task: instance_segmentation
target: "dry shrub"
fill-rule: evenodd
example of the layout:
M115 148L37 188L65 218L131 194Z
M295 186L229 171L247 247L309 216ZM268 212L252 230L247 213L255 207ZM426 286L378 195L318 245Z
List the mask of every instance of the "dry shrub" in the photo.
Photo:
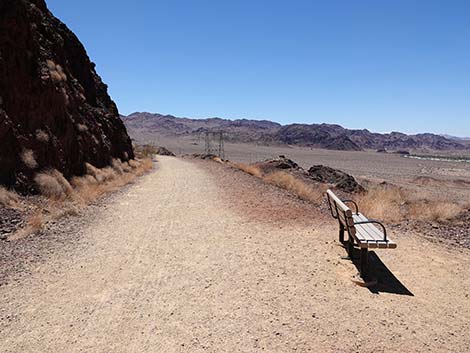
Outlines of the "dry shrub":
M435 201L429 202L424 201L413 203L410 207L410 214L411 218L416 219L442 222L454 219L461 214L464 209L462 206L453 203L445 202L437 202Z
M431 199L430 195L423 193L419 194L396 186L390 187L377 186L372 188L361 197L359 201L360 210L369 217L378 219L394 223L406 220L437 221L440 222L451 220L460 215L465 208L461 205Z
M286 172L279 171L269 174L262 179L272 184L285 189L293 193L302 199L308 201L312 202L319 205L322 201L324 193L326 190L326 186L324 187L319 186L315 187L310 185L298 178L293 175Z
M53 169L48 171L37 174L34 179L39 188L41 194L49 198L54 199L64 199L69 196L73 196L73 190L70 184L59 171Z
M36 139L41 142L46 143L49 141L49 135L44 131L40 129L39 128L36 132Z
M28 168L33 169L37 168L38 164L36 161L33 151L29 149L24 149L20 155L21 159L23 162Z
M403 217L406 212L406 196L402 189L397 187L386 187L378 186L370 189L361 197L359 201L360 211L369 217L379 219L385 221L398 221L403 220Z
M25 227L15 232L15 233L8 237L8 240L18 240L29 236L40 231L43 227L45 222L44 221L43 214L41 209L34 212L29 218Z
M81 132L85 132L88 131L88 127L84 124L79 123L77 124L76 125L77 129Z
M19 197L15 192L8 190L0 185L0 205L7 207L13 208L18 206L20 201Z
M123 166L121 161L117 159L113 159L112 162L112 167L117 174L122 175L124 172Z
M234 166L241 170L251 175L256 177L261 178L263 177L263 174L260 168L257 167L252 165L249 165L241 163L238 163Z
M139 167L140 166L140 162L137 160L129 160L128 163L131 168L135 169Z
M112 161L112 167L108 167L99 169L90 164L86 164L88 174L80 177L73 177L70 184L59 171L53 169L36 175L35 180L42 194L49 198L47 205L38 207L29 219L26 227L18 231L8 239L13 240L20 239L35 233L43 228L44 224L53 219L58 219L65 216L79 214L81 208L94 201L106 193L114 191L125 185L132 183L139 176L153 168L153 162L149 159L137 161L132 161L133 168L127 162L123 163L119 160ZM0 203L19 200L16 194L10 192L3 188L0 188Z
M67 81L67 77L62 68L60 65L56 64L51 60L46 60L46 63L49 69L50 75L53 81L57 82L66 81Z
M157 153L157 149L156 147L152 145L147 144L145 145L137 145L134 147L134 151L135 155L139 158L153 158Z

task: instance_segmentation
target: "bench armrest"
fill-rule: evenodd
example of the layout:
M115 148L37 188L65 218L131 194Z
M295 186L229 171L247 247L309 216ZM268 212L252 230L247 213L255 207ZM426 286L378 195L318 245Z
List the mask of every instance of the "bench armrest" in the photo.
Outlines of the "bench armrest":
M355 214L358 215L359 213L359 211L358 206L356 202L352 200L341 200L342 202L346 204L347 203L352 203L355 207Z
M369 221L364 221L354 222L354 225L367 224L377 224L381 226L383 231L384 237L384 241L387 241L387 232L385 226L380 222L376 220L367 220Z

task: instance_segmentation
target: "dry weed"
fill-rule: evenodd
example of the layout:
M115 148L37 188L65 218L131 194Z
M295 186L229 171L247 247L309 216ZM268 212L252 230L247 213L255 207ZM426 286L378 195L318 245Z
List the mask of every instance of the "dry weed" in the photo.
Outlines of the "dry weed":
M0 187L0 205L7 207L14 208L18 207L20 200L19 196L14 192L7 189L1 186Z
M54 169L48 171L37 174L34 179L42 195L52 199L65 199L65 198L73 195L73 189L70 184L60 172Z
M57 82L66 81L67 81L67 77L62 68L60 65L56 64L51 60L46 60L46 63L49 69L50 75L53 81Z
M24 149L21 154L20 156L22 161L28 168L33 169L37 168L38 164L35 158L34 153L32 150L28 149Z
M293 175L286 172L279 171L269 174L262 179L272 184L285 189L293 193L303 200L309 201L316 204L320 204L322 202L323 196L326 190L326 186L316 186L310 185L298 178Z
M84 132L88 131L88 127L86 125L79 123L75 126L77 126L77 128L80 132Z
M377 186L372 188L361 197L359 201L360 210L369 217L379 219L385 221L394 223L406 220L434 221L443 222L453 219L463 212L464 208L462 205L455 204L432 199L430 195L423 191L419 193L413 192L397 187L387 187Z
M249 165L241 163L236 163L235 166L236 167L241 170L251 175L256 177L261 178L263 177L263 174L260 168L257 167L252 165Z
M44 131L40 129L39 128L36 132L36 139L41 142L46 143L49 141L49 135Z

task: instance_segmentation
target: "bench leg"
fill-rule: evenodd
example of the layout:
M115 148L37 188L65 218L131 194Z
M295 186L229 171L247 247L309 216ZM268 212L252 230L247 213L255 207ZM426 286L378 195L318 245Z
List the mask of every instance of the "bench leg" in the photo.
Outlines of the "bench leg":
M339 238L339 242L342 244L346 243L345 242L344 240L345 230L344 226L341 224L340 223Z
M348 238L347 250L349 258L353 259L354 257L354 241L351 235L349 235Z
M362 278L364 278L368 276L368 249L366 248L361 248L360 261L360 273Z

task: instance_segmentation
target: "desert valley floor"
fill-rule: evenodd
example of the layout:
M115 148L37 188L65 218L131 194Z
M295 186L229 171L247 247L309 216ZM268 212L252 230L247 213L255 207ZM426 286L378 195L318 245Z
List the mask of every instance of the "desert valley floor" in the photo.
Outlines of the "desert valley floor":
M367 288L362 285L354 264L341 258L346 253L337 241L337 225L317 209L282 190L266 184L240 171L226 168L218 163L159 156L156 169L133 185L113 195L100 208L93 208L73 230L59 235L62 241L29 238L17 241L34 254L36 248L47 248L46 254L12 267L20 269L2 277L0 316L0 352L68 351L159 352L292 352L377 352L396 351L419 352L464 352L470 345L470 303L469 250L428 241L419 234L391 232L399 247L392 251L376 251L373 263L381 280L378 286Z

